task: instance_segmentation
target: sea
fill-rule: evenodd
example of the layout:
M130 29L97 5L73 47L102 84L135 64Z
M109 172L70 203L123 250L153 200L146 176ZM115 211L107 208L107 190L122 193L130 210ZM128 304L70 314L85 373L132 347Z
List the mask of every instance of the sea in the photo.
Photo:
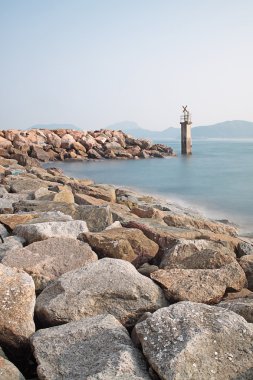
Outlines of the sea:
M177 155L176 157L129 160L99 160L54 162L46 165L61 168L66 175L78 178L91 178L97 183L105 183L124 186L149 194L161 197L185 207L196 209L204 215L210 218L220 220L227 220L238 225L240 229L240 233L245 236L253 237L253 139L223 140L193 140L192 155L183 157L180 153L180 141L172 140L155 141L172 147Z

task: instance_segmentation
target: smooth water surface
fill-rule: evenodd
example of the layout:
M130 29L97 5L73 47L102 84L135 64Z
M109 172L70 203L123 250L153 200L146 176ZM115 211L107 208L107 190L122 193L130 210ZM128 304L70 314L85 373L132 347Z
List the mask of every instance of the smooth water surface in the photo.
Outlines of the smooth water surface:
M178 156L165 159L125 160L111 160L76 162L63 162L51 163L51 166L61 167L67 175L80 178L85 177L93 179L98 183L108 183L118 185L124 185L138 189L146 193L158 194L168 199L184 205L196 207L207 216L222 219L228 219L240 225L244 232L253 233L253 140L205 140L193 142L193 156L181 156L179 142L172 141L162 142L174 148Z

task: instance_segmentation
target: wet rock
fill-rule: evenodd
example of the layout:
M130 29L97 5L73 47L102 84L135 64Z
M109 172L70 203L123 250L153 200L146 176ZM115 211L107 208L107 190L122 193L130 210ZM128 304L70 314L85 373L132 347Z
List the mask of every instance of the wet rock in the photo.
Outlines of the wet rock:
M0 303L1 307L0 320L0 343L3 348L13 349L15 350L27 346L29 337L35 330L35 326L33 320L33 316L35 301L35 289L33 279L26 273L0 264Z
M75 219L84 220L87 224L88 230L92 232L98 232L103 231L106 227L110 226L113 222L112 214L109 206L98 206L88 205L84 205L82 206L78 206L76 209Z
M252 323L253 323L253 298L236 298L238 299L222 301L218 305L218 306L234 312L245 318L247 322Z
M22 269L32 276L35 283L36 291L40 291L46 287L51 282L59 277L64 273L87 265L97 260L97 256L91 249L89 245L75 239L62 237L60 238L52 238L42 241L33 243L22 249L17 249L7 252L1 263L7 266Z
M107 314L81 320L77 322L72 322L62 326L53 327L49 329L39 330L32 338L32 345L35 357L38 363L38 376L46 380L67 379L79 380L86 379L94 380L99 379L111 380L116 379L127 379L135 380L150 379L146 369L146 364L142 355L133 345L126 329L111 315Z
M130 262L137 267L153 258L157 253L159 248L158 245L146 237L140 230L136 229L116 228L97 233L85 233L78 237L88 242L88 243L100 257L108 257L125 260Z
M246 255L242 257L241 257L239 261L240 266L241 266L244 271L245 272L248 284L248 289L252 290L253 292L253 255Z
M15 228L13 232L17 235L24 238L29 244L38 241L43 240L54 237L61 237L76 238L81 233L88 231L86 223L84 221L76 220L71 221L61 222L58 221L54 222L48 222L33 224L26 224L20 225Z
M177 380L196 379L227 380L232 379L249 379L253 378L252 355L252 349L253 329L252 325L247 323L244 318L222 308L189 302L180 302L169 307L160 309L144 321L136 325L136 331L141 343L144 354L149 363L161 379L173 379Z
M109 313L113 315L123 324L127 326L133 326L140 316L146 311L153 311L161 307L166 306L167 302L164 297L161 289L149 279L139 274L132 264L122 260L104 258L83 268L66 273L59 278L56 282L44 289L37 299L36 308L36 313L40 323L46 326L51 326L78 320L82 318L98 315L104 313Z
M0 349L0 379L3 380L25 380L25 379L21 373L15 365L8 360L1 348Z

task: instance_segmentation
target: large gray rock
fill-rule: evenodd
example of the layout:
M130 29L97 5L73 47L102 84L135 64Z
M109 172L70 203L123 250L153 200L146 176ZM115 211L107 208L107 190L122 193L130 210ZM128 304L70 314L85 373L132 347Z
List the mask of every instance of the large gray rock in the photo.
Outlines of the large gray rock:
M236 298L238 299L222 301L217 306L222 307L228 310L230 310L240 315L245 318L247 322L252 323L253 323L253 298Z
M25 379L21 373L14 364L9 361L5 355L1 348L0 349L0 379L3 380L25 380Z
M126 329L111 315L107 314L81 320L77 322L72 322L64 325L41 330L35 333L31 340L35 358L38 364L37 372L40 379L49 380L81 380L85 379L94 380L109 380L120 379L139 380L150 379L146 369L146 364L142 355L133 345Z
M4 239L4 243L0 244L0 262L6 253L7 252L13 249L20 248L21 248L23 247L23 243L25 243L25 239L22 238L17 236L9 236L5 238Z
M0 344L4 347L12 349L18 349L28 344L28 338L35 330L35 326L33 321L33 317L35 301L35 287L32 278L26 273L0 264L0 303L1 307L0 318Z
M98 232L102 231L113 223L112 214L109 206L99 206L87 205L83 205L81 206L77 206L77 210L76 212L75 219L84 220L87 224L89 231L94 232Z
M132 326L145 311L153 311L168 304L161 289L151 280L139 274L132 264L122 260L104 258L85 267L63 274L56 282L44 289L37 299L36 308L37 317L44 326L50 326L65 323L72 321L79 320L84 317L93 316L104 313L109 313L113 315L123 324L127 326Z
M1 263L10 267L22 269L32 276L37 291L41 291L51 282L59 277L64 273L87 265L97 260L97 256L91 249L89 245L73 238L57 237L59 238L51 238L41 241L33 243L22 249L17 249L7 252Z
M201 380L205 379L216 380L233 380L237 379L248 380L253 378L252 354L253 326L247 323L244 318L230 311L217 307L188 302L180 302L169 307L160 309L144 321L136 325L135 329L142 346L143 352L152 367L162 379L179 380Z
M35 224L26 224L20 225L15 228L13 232L17 235L23 237L28 243L32 243L36 241L44 240L53 237L61 237L76 238L79 234L84 232L88 232L86 222L78 220L72 220L74 221L58 222L59 221L51 222L47 222Z

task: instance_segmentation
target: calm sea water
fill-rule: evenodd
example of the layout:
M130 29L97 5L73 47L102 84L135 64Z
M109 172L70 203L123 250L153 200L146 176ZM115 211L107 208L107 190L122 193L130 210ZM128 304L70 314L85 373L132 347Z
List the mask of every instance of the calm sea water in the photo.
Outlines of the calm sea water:
M167 159L123 160L116 161L112 160L80 162L58 162L50 165L62 168L67 175L80 178L85 177L93 179L98 183L108 183L118 185L124 185L149 193L161 196L185 206L195 207L207 216L218 219L227 219L240 225L243 232L253 234L253 140L209 140L193 141L193 155L188 157L181 156L179 141L162 141L173 148L179 156Z

